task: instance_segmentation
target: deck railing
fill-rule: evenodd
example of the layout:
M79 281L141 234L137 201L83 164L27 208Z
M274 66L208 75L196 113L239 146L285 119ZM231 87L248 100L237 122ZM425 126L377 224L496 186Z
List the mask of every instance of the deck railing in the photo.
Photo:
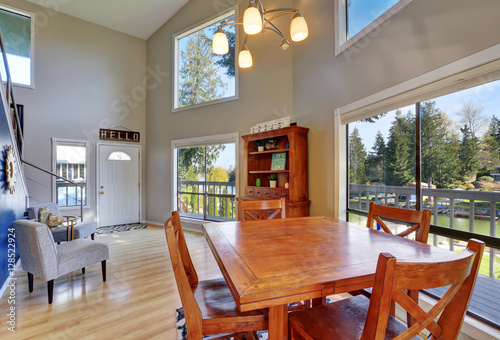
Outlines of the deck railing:
M489 248L489 277L495 277L495 257L500 255L500 245L498 220L500 209L500 192L493 192L466 190L455 190L422 188L422 207L433 211L431 234L434 230L439 232L433 234L432 243L437 246L440 235L450 238L449 249L453 251L455 246L454 238L459 234L462 238L475 237L484 240ZM416 188L379 185L372 185L350 184L349 201L349 208L367 212L370 200L380 204L410 209L415 209Z
M181 216L220 221L233 220L236 218L236 206L234 200L236 192L235 182L198 181L178 181L177 200L177 205Z

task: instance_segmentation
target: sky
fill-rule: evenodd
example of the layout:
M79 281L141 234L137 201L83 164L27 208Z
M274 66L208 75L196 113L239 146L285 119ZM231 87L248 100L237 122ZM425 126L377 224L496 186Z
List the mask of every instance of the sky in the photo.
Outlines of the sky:
M348 0L348 36L352 37L398 2L400 0Z
M438 108L457 124L457 131L459 118L457 113L464 103L480 104L483 108L482 115L488 118L494 115L500 119L500 80L489 83L457 92L433 99L436 103L436 107ZM349 133L351 133L356 125L359 131L367 152L371 152L373 147L377 131L380 130L387 144L390 128L395 116L395 111L391 111L385 116L374 123L356 122L349 124ZM405 115L409 110L415 115L415 106L411 105L400 109Z

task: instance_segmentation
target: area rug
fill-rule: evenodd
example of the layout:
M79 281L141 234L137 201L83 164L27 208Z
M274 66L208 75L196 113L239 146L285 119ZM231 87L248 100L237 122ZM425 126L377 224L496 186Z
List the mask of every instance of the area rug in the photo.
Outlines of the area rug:
M130 224L126 224L111 226L101 227L97 228L96 233L99 234L106 234L120 232L135 230L141 229L145 229L149 228L148 226L142 223L132 223Z

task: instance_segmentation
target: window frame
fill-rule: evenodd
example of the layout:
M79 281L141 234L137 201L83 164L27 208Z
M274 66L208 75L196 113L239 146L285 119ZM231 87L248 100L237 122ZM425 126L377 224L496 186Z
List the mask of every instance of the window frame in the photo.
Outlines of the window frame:
M86 172L85 185L85 201L83 205L84 208L89 207L89 171L90 157L89 152L90 142L87 140L80 140L60 138L52 138L52 173L57 174L57 145L68 146L84 146L86 150L85 163ZM52 179L52 201L58 205L59 210L72 210L79 207L80 204L68 206L59 206L58 203L57 180L58 179L51 175Z
M214 135L208 136L191 138L172 140L171 143L171 152L172 166L171 189L172 211L177 211L177 166L178 157L177 156L177 149L184 147L191 147L209 145L235 143L235 192L237 197L239 190L239 133L229 133L227 134ZM201 224L213 220L198 219L181 216L181 220L185 220L199 224Z
M385 12L378 17L352 37L348 38L347 35L347 0L335 0L334 5L335 37L335 56L339 55L358 43L358 42L363 45L358 48L363 48L368 44L370 40L374 38L380 34L378 28L383 27L389 23L390 18L401 10L414 0L400 0Z
M173 88L172 93L172 113L180 112L210 105L218 104L239 99L239 67L237 61L237 51L236 46L239 46L239 30L237 25L235 25L235 94L232 96L197 104L184 107L178 107L179 93L179 71L178 73L179 65L179 40L189 35L223 20L229 16L233 15L236 17L239 12L238 9L238 4L205 20L197 23L183 30L172 35L173 48L172 62L173 60L172 68L173 72L172 83Z
M0 10L6 11L15 14L22 16L29 17L30 19L31 30L30 37L30 85L15 83L17 82L12 82L13 86L21 87L22 88L35 89L35 61L34 63L35 57L35 25L35 14L36 13L18 9L13 7L2 4L0 4Z

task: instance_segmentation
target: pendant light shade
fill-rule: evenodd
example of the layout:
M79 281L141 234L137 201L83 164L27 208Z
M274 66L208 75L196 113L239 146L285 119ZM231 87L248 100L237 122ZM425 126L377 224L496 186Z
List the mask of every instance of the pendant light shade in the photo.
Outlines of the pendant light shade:
M229 45L228 40L222 29L219 28L215 34L213 38L212 44L213 52L218 55L223 55L228 53L229 49Z
M239 58L238 60L240 69L241 68L248 68L252 66L253 64L253 62L251 54L246 45L245 44L239 54Z
M308 27L306 22L303 16L298 12L294 15L294 16L291 23L290 29L291 39L296 42L304 40L308 35Z
M247 8L244 13L243 18L243 24L244 30L246 34L253 35L258 33L262 31L263 25L262 16L260 12L255 5L256 4L251 3Z

